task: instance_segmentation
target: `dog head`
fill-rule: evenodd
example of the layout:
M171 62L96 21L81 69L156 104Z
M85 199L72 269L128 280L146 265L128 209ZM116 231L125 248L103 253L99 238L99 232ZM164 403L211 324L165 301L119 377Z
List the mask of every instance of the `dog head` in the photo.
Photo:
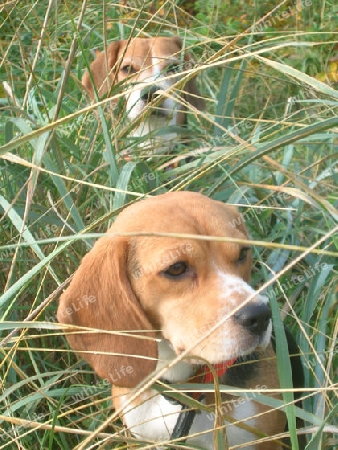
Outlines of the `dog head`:
M90 72L86 71L81 82L91 98L95 99L94 88L98 91L99 98L109 93L113 85L124 81L127 88L126 101L127 116L131 120L139 117L147 109L152 121L164 122L168 125L179 125L185 122L185 116L184 112L189 104L198 109L203 109L204 103L197 90L195 78L191 78L179 89L172 89L173 85L183 78L182 72L186 72L194 66L190 55L182 50L182 41L177 37L156 37L152 38L134 38L130 40L121 40L112 42L107 48L107 52L98 52L96 58L90 66Z
M193 358L200 357L215 363L232 359L269 344L271 333L271 314L264 297L257 295L248 283L251 269L250 248L243 242L219 242L202 238L203 236L224 237L246 240L247 236L241 217L235 208L192 192L173 192L132 204L120 214L106 236L99 239L91 251L85 256L70 285L61 297L58 312L59 322L88 328L85 330L75 329L67 335L70 345L88 361L100 376L108 379L122 367L130 367L128 375L114 381L117 386L133 387L155 369L157 354L156 337L167 339L177 354L188 351ZM185 233L189 237L162 236L166 233L173 234ZM162 233L156 237L151 233ZM145 232L150 235L136 235ZM221 325L214 328L221 321Z

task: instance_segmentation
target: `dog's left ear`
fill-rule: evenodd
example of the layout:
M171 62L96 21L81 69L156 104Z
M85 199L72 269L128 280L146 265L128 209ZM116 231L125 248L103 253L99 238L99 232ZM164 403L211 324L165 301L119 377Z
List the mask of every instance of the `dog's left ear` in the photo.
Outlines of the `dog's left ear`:
M82 84L92 100L94 100L94 85L98 93L99 97L101 97L108 93L115 80L115 73L114 69L117 59L121 41L114 41L107 47L106 52L95 51L96 57L94 61L90 65L90 74L87 69L82 78Z

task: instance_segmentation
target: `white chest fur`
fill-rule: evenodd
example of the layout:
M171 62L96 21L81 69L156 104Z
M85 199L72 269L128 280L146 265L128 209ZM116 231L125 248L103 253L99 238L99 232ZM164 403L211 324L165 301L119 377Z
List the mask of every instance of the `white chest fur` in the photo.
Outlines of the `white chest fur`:
M125 395L121 397L121 402L123 409L123 417L125 425L136 438L149 441L157 444L157 448L164 448L170 439L182 408L181 405L172 403L153 389L145 391L140 397L137 406L129 404L129 395ZM203 411L198 411L195 416L194 420L189 432L190 437L187 442L193 444L198 445L207 450L214 450L214 414ZM254 440L255 436L248 432L231 424L225 422L227 438L229 445L241 444ZM170 382L178 382L186 379L194 373L195 367L185 362L180 362L165 374L166 379ZM255 414L256 410L256 403L246 400L245 404L239 404L231 413L228 409L226 414L230 414L234 419L241 420ZM159 346L159 358L158 369L162 367L174 356L174 353L166 341L162 341ZM243 447L247 450L255 450L255 446L250 445ZM254 427L254 420L246 423Z
M164 397L158 394L156 390L147 391L146 397L141 405L134 408L126 407L124 414L124 421L128 428L134 436L140 439L144 439L158 443L159 448L169 441L182 408L181 405L173 404ZM204 411L196 413L189 435L200 434L195 437L188 440L189 442L200 445L204 448L213 450L212 439L212 433L204 433L212 428L212 423Z

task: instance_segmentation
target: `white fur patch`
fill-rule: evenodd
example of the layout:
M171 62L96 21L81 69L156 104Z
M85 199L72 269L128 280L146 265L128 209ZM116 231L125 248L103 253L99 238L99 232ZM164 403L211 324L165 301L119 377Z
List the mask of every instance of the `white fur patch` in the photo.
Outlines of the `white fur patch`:
M136 119L145 112L146 116L138 126L132 132L132 137L139 137L151 135L148 141L141 143L142 147L156 147L156 152L160 152L165 148L167 149L174 145L175 140L177 137L177 133L173 132L168 133L164 131L169 127L178 125L178 114L182 108L179 102L175 102L176 94L170 91L170 97L166 98L165 96L154 106L148 108L148 104L142 97L142 93L153 86L157 86L162 91L169 91L172 85L177 81L176 77L171 77L170 80L165 77L161 71L160 60L155 54L152 58L153 63L151 69L152 75L142 79L136 84L137 88L131 88L129 93L126 97L127 100L126 105L127 115L130 121ZM161 113L156 117L156 112Z

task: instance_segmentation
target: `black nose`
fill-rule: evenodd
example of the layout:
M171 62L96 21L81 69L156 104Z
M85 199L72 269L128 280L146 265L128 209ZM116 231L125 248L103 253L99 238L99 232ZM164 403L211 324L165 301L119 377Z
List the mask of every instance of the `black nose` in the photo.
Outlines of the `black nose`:
M234 316L235 321L250 332L255 335L259 335L266 331L270 321L271 317L271 310L267 305L263 304L248 304L237 312Z
M149 88L145 88L141 93L141 99L148 103L155 99L160 95L159 90L160 92L160 87L156 86L153 86Z

